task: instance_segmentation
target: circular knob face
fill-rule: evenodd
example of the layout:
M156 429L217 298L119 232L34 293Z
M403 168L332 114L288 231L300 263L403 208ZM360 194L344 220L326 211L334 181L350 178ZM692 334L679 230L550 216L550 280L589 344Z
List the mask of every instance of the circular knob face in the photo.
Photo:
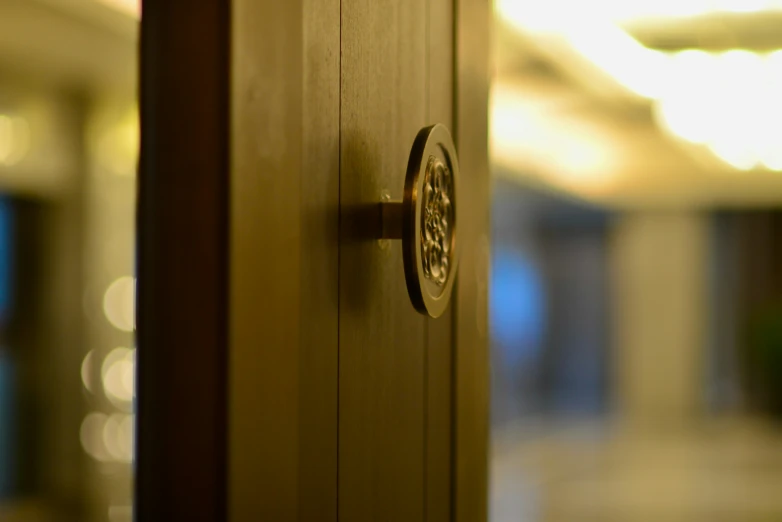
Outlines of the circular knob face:
M459 167L454 145L450 134L445 126L438 124L423 129L418 133L411 150L405 182L402 237L405 275L409 295L414 306L418 311L433 317L439 317L446 309L452 292L457 264L456 233L457 229L456 202Z

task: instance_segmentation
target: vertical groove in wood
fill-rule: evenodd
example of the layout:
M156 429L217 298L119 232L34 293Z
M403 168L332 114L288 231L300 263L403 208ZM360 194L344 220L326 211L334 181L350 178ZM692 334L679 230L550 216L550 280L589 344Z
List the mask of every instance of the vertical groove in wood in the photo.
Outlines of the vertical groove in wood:
M304 137L302 145L301 231L300 346L301 401L300 426L299 495L300 521L337 521L338 426L339 218L340 17L340 0L303 0L304 31L303 62L303 97L302 129Z

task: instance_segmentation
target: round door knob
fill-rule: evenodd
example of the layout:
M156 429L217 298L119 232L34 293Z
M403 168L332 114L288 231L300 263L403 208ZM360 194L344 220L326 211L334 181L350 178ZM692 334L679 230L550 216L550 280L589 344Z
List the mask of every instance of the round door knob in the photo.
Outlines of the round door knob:
M412 305L421 313L436 318L445 312L452 293L458 261L456 236L457 226L457 192L459 173L458 161L452 138L447 128L442 123L421 129L415 139L410 154L405 181L403 202L380 202L382 238L402 240L405 279Z

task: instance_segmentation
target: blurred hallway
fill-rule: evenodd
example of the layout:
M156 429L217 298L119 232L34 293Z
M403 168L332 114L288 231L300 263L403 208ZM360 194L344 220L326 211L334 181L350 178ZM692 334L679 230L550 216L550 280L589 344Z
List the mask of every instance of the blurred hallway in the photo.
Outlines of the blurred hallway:
M782 429L757 420L746 418L722 418L695 423L686 428L666 429L661 426L641 428L621 428L597 421L526 421L496 438L492 457L491 522L768 522L782 520Z

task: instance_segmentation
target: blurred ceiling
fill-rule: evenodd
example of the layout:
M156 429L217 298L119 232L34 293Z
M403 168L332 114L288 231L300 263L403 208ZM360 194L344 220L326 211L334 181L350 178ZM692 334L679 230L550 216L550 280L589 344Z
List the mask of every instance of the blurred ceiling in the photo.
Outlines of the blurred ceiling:
M0 75L40 79L52 86L103 91L136 92L136 55L138 23L133 13L133 3L126 0L1 0L0 5Z
M137 90L136 57L138 22L135 6L126 0L0 0L0 192L55 198L68 192L84 168L83 155L85 144L80 137L87 136L87 147L100 151L109 151L119 160L125 159L125 148L116 153L115 141L132 147L137 142L135 129L118 128L123 139L115 139L111 132L104 136L97 136L99 109L111 104L126 112L134 102Z
M782 50L782 0L545 0L497 0L496 65L492 102L492 155L495 173L599 204L616 207L717 206L766 206L782 203ZM36 78L52 88L135 97L139 1L135 0L1 0L0 5L0 79Z
M771 0L628 0L624 2L560 0L533 3L526 0L497 0L496 67L493 90L491 151L495 174L605 205L616 207L669 207L674 206L739 207L775 205L782 201L782 54L782 46L782 2Z

